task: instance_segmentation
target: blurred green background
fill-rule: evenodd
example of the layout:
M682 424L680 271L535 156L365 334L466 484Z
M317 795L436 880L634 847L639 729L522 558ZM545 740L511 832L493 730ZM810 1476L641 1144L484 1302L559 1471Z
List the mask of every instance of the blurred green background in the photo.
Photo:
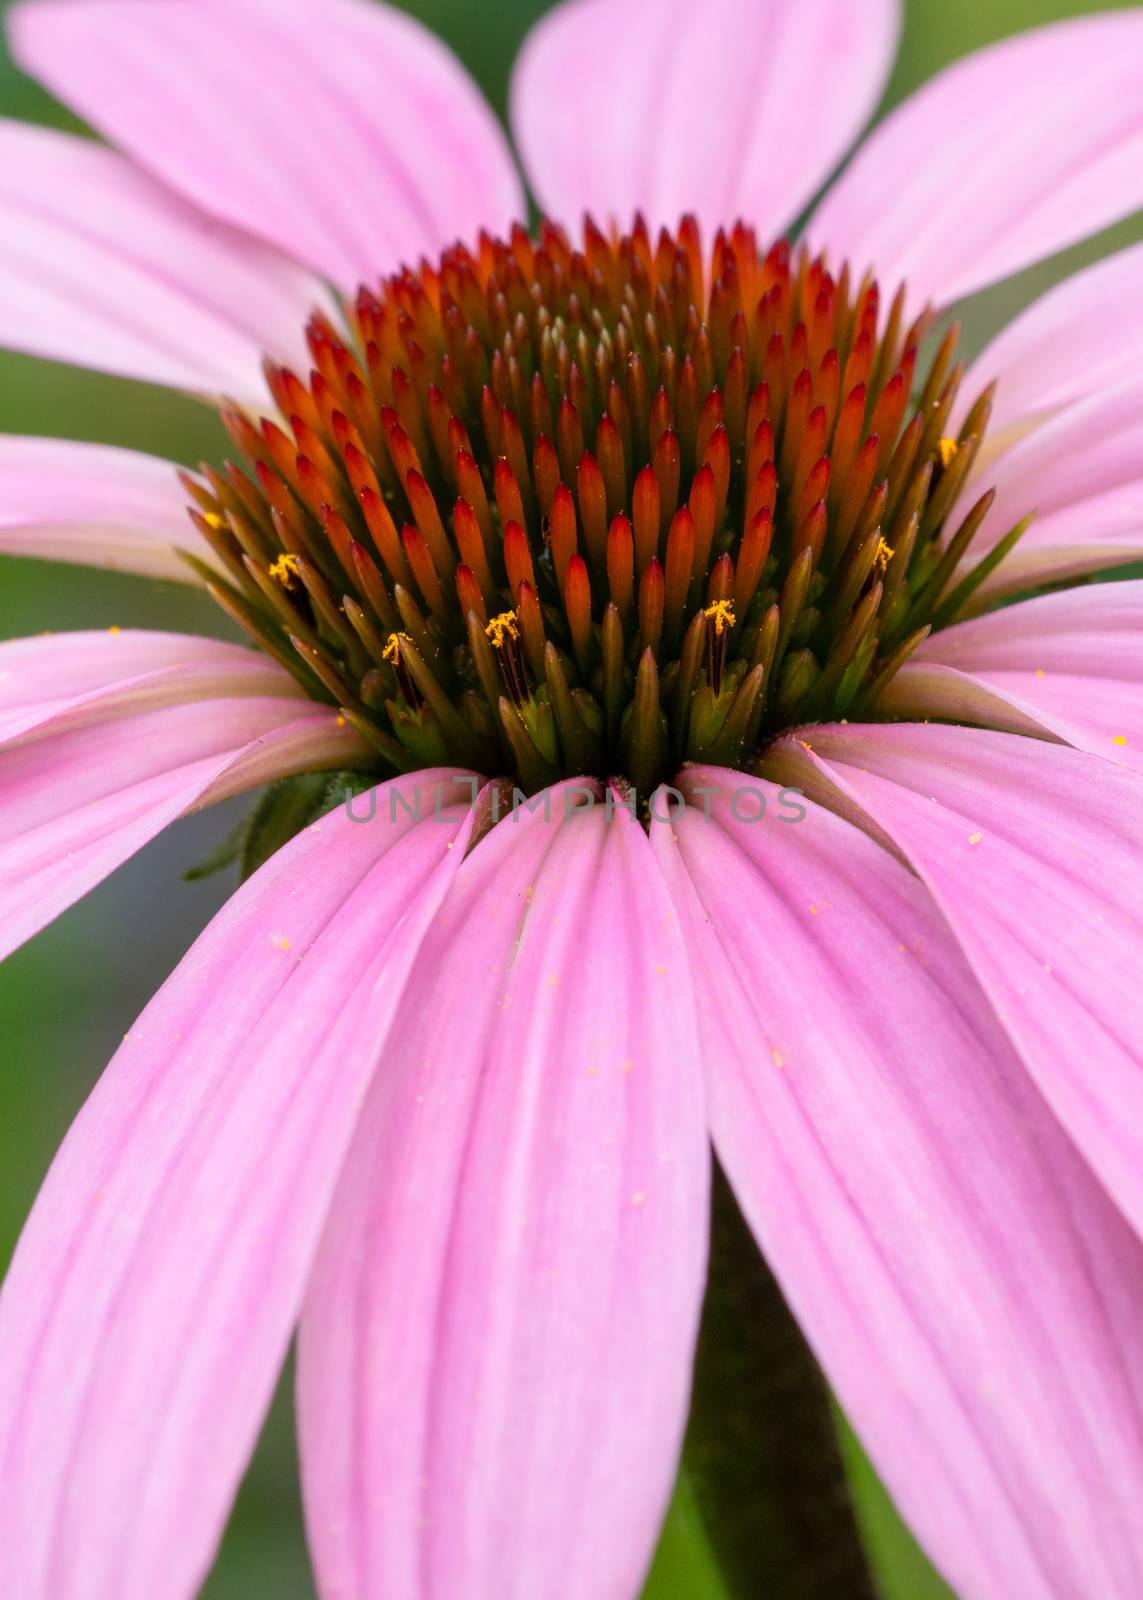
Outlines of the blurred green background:
M238 804L179 824L0 968L0 1267L6 1261L54 1149L122 1034L231 888L225 875L190 885L181 880L233 823ZM204 408L157 390L0 353L0 431L76 437L132 446L188 462L221 454L221 430ZM285 1382L233 1517L219 1562L205 1592L209 1600L314 1600L300 1522L288 1387ZM0 558L0 637L118 624L221 633L220 616L209 603L179 589L74 569ZM955 6L908 0L902 49L881 110L890 107L950 60L992 39L1057 18L1109 7L1066 0L959 0ZM417 0L406 7L450 42L503 114L510 63L526 29L546 7L537 0ZM845 1442L862 1521L886 1600L931 1600L947 1593L906 1534L852 1439ZM1143 235L1139 217L978 297L964 312L970 352L1029 299L1076 267ZM648 1600L717 1600L722 1595L684 1490L672 1506L647 1592ZM74 119L16 71L0 44L0 115L76 128Z

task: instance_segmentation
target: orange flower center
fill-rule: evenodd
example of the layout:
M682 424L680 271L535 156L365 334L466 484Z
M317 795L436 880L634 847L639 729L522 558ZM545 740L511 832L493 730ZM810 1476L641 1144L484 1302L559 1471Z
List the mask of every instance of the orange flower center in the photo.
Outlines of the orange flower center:
M643 795L687 759L747 767L775 731L817 719L874 715L885 684L928 630L960 615L982 570L964 579L963 557L992 500L978 498L953 532L950 523L986 428L991 396L978 398L954 437L949 426L960 380L954 327L922 363L930 315L905 326L903 291L886 307L872 278L858 283L780 242L763 254L744 224L718 236L708 260L690 219L654 242L643 222L616 238L587 221L580 249L555 225L447 253L361 291L342 331L316 316L307 330L314 366L308 380L268 362L268 383L284 425L227 408L222 417L243 460L188 481L198 524L229 574L211 592L260 644L288 663L317 698L336 702L390 770L454 763L511 776L528 791L569 775L625 776Z

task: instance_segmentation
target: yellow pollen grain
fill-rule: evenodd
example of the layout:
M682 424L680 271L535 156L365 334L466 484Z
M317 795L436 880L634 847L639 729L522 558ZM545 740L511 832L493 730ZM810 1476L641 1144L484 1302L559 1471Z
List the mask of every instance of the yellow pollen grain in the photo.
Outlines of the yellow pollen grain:
M778 1070L782 1070L785 1064L784 1057L780 1050L775 1048L771 1051L773 1063Z
M121 629L119 625L111 625L108 630L109 634L113 636L119 635L121 633Z
M732 602L728 600L717 600L704 609L704 616L714 624L715 637L720 637L724 632L734 627L736 621Z
M959 446L957 441L949 437L941 437L938 446L938 452L942 467L946 470L950 465L958 452Z
M409 638L405 633L392 632L388 637L382 653L383 659L393 667L399 666L400 660L401 641Z
M280 951L285 952L289 950L290 946L290 942L287 936L282 933L277 933L271 936L271 943Z
M485 628L486 635L497 649L502 647L507 640L516 640L519 636L519 631L516 612L512 609L499 614L488 622Z
M1045 675L1044 669L1036 669L1035 674L1036 678L1043 678Z
M646 1193L643 1191L635 1191L631 1197L631 1204L634 1206L640 1206L644 1204L646 1199Z
M655 969L657 975L664 975L666 970L664 965L658 965Z
M1111 742L1116 745L1122 747L1126 746L1127 741L1125 736L1120 735L1113 737Z
M894 550L883 537L880 537L874 559L875 566L883 573L886 569L894 554Z
M981 841L982 835L979 831L970 835L968 841L970 845L976 845Z
M286 552L276 559L269 569L269 575L284 587L288 588L298 569L298 559L296 555Z
M622 1064L622 1070L624 1074L630 1074L633 1070L633 1063L631 1059L625 1059Z

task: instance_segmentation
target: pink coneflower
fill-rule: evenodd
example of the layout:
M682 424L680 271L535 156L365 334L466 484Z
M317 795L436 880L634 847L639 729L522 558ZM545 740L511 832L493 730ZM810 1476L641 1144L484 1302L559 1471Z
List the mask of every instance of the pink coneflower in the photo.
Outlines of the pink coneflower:
M512 118L529 184L550 220L531 233L512 155L493 116L447 50L402 14L348 0L31 0L11 13L15 54L118 148L11 123L0 127L0 339L19 348L191 390L219 402L236 455L194 477L124 451L24 438L0 442L0 549L204 583L260 649L138 631L16 641L0 650L0 940L14 948L184 811L291 774L341 772L356 814L275 789L266 830L296 834L236 893L131 1030L63 1145L25 1230L0 1305L0 1588L16 1600L169 1600L193 1594L209 1565L295 1327L306 1520L319 1591L330 1600L637 1595L677 1466L706 1270L711 1145L794 1315L907 1519L962 1597L1136 1597L1143 1589L1143 1000L1142 583L1062 587L1143 554L1143 249L1125 251L1046 295L964 373L940 309L1143 204L1143 13L1100 16L1011 40L954 65L880 125L789 245L781 237L843 156L881 93L899 25L894 0L572 1L539 24L516 65Z

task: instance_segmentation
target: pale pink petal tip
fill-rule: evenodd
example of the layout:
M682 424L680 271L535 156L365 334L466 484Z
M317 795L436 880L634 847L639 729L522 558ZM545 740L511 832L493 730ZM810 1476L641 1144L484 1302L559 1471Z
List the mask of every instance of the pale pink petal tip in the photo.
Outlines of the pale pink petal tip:
M226 684L227 696L175 704L160 685L142 687L111 683L101 692L119 705L70 705L48 709L42 735L0 750L0 956L7 955L97 884L183 813L297 772L359 765L365 753L358 738L333 709L302 702L285 673L270 696L255 676Z
M45 128L0 120L0 227L5 243L0 259L0 344L30 354L214 396L227 392L257 402L265 392L260 363L265 352L289 361L304 358L304 323L315 306L329 304L324 287L269 246L207 217L116 153L90 141ZM103 6L85 6L84 11L98 17Z
M433 255L458 238L473 244L482 226L500 232L526 215L525 203L507 140L476 85L444 44L414 19L390 6L347 0L222 0L140 5L134 0L28 0L11 11L10 35L17 60L129 155L209 213L262 237L329 276L347 291L425 253Z
M981 353L966 376L952 424L958 427L977 393L994 380L997 386L989 423L988 444L993 450L997 441L1017 440L1025 430L1069 405L1134 379L1143 365L1143 298L1138 289L1143 277L1143 243L1121 251L1068 278L1027 307Z
M211 552L192 525L187 513L188 498L171 463L130 450L57 439L10 436L0 438L0 553L94 566L187 584L199 584L201 580L177 552L184 549L207 563L214 561Z
M907 280L917 303L947 304L1091 234L1143 205L1143 12L1133 9L1069 20L1004 40L954 63L913 95L874 131L809 221L807 233L814 247L848 259L858 273L871 266L883 279Z
M842 157L872 112L891 68L900 22L898 0L761 0L715 0L700 6L656 0L567 0L541 19L525 42L514 72L511 99L513 129L534 189L550 216L569 225L586 210L626 226L639 208L653 225L674 226L683 212L696 212L708 236L742 218L768 238L780 233Z

